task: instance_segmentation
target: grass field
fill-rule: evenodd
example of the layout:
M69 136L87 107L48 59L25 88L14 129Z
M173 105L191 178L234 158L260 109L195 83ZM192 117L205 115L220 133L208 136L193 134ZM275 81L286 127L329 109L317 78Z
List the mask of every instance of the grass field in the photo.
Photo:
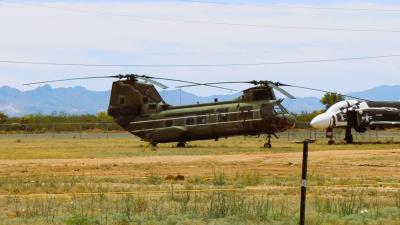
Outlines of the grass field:
M298 224L298 217L302 146L285 140L274 141L272 151L261 148L265 140L261 138L240 137L223 139L218 142L210 141L191 142L188 148L182 149L175 148L173 144L162 144L155 150L136 138L116 138L22 138L0 138L0 224L168 224ZM340 144L328 146L324 140L310 146L307 217L308 224L400 224L400 145L383 139L375 142L352 145Z

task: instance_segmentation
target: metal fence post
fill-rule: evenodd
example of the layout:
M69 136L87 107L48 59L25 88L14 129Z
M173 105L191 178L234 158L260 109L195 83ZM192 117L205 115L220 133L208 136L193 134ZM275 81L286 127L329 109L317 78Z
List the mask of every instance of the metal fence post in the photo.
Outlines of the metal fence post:
M305 223L305 215L306 201L306 197L307 177L308 157L308 147L310 143L314 143L315 141L316 140L305 139L304 141L296 142L297 143L303 144L303 148L302 167L302 173L301 188L301 192L300 211L300 220L299 224L302 225L306 224Z

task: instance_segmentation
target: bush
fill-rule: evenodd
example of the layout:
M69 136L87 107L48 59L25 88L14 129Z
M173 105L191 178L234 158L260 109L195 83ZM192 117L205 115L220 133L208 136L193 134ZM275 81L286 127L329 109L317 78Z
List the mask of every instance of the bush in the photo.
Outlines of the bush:
M213 180L212 178L213 185L220 186L224 186L226 182L226 177L224 173L222 172L218 172L214 171Z
M80 215L73 215L73 216L69 218L65 221L66 225L91 225L98 224L98 222L92 218L90 218Z
M149 178L148 176L147 179L146 183L152 185L160 185L163 181L164 180L163 177L159 176L161 175L154 174L150 174Z

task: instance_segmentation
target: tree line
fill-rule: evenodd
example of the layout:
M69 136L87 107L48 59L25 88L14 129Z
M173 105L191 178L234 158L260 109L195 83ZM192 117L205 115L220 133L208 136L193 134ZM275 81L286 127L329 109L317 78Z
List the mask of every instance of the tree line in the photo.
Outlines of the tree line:
M73 115L62 112L55 112L49 115L43 114L35 114L27 115L19 117L9 117L3 113L0 113L0 131L32 131L36 132L57 131L73 131L96 130L123 130L115 124L112 117L108 116L106 112L100 112L95 115L88 114L82 115Z

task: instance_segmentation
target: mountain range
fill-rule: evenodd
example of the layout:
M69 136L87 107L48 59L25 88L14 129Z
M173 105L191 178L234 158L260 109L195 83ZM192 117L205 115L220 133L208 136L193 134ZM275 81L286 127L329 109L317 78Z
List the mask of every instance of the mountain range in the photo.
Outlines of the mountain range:
M10 116L17 116L40 113L45 114L50 114L56 112L64 112L70 114L95 114L102 111L106 111L108 106L110 91L93 91L80 86L68 88L53 88L49 85L45 85L29 91L21 91L17 89L6 86L0 87L0 110ZM167 103L173 105L191 104L211 102L217 97L220 101L233 99L242 93L238 93L227 95L214 95L206 97L201 97L183 90L165 90L160 93ZM400 85L394 86L380 86L360 92L354 92L348 93L348 95L373 100L379 100L398 101L400 98ZM283 103L288 110L295 113L306 112L322 109L323 107L318 98L314 97L304 97L291 100L286 98Z

